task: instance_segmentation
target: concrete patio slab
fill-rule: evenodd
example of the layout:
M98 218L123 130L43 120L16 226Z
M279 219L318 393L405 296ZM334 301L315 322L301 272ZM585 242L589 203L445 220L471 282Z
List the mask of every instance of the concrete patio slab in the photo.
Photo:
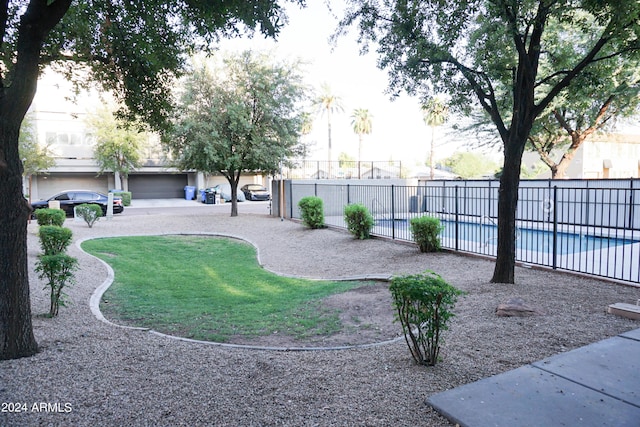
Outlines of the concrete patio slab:
M640 329L636 329L631 331L629 331L621 334L618 336L622 337L635 340L638 341L640 341Z
M620 337L614 337L572 351L554 356L531 364L536 367L612 397L634 405L640 408L640 342ZM636 421L640 427L640 417Z
M624 334L542 360L511 371L456 388L430 397L427 402L451 421L463 427L533 426L630 427L639 427L640 420L640 328Z

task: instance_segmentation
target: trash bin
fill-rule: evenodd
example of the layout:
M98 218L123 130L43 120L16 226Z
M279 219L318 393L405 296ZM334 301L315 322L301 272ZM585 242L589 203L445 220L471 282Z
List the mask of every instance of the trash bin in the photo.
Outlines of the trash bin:
M205 192L205 203L208 204L215 204L216 202L216 196L215 192Z
M184 187L185 195L185 200L192 200L194 199L196 187L192 186L186 186Z

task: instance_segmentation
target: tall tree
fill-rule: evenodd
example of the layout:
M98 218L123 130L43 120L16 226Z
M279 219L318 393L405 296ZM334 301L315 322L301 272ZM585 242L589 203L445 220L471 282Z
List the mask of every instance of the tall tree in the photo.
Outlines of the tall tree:
M48 146L39 145L33 123L28 114L23 121L19 135L19 154L23 164L23 174L28 182L28 188L29 198L31 195L31 184L32 176L45 171L55 165L55 160Z
M300 157L304 162L309 154L310 147L316 143L314 142L308 141L308 136L311 132L313 128L313 121L312 114L305 110L302 114L302 120L300 132L303 143L304 149L301 154Z
M373 117L370 113L368 109L364 109L360 108L353 111L351 117L352 121L351 122L354 131L358 136L359 141L358 152L358 162L362 161L362 150L363 136L372 133L372 119Z
M142 162L141 151L148 140L148 134L140 131L140 127L117 119L110 110L103 108L86 118L88 128L95 137L94 156L100 168L99 173L114 172L115 188L122 189L128 191L128 174L139 167Z
M523 1L501 0L470 0L455 2L444 2L440 0L395 0L384 1L351 0L340 27L344 32L353 24L358 25L362 43L375 42L381 66L389 71L391 92L396 93L402 90L423 96L435 93L449 93L454 109L466 114L474 104L479 104L490 117L500 137L504 150L504 163L498 199L498 240L497 257L492 282L514 283L515 269L516 213L522 156L535 120L548 108L553 100L572 90L576 78L601 64L616 61L626 68L634 65L640 53L640 3L636 0L531 0ZM549 37L547 29L569 24L589 36L582 39Z
M328 170L329 178L331 175L332 149L332 115L335 113L339 113L344 111L344 107L341 98L333 93L329 85L324 83L321 88L321 93L314 102L315 107L322 116L326 113L327 117L328 141L328 152L327 156L328 162Z
M23 170L18 148L18 136L21 123L35 95L38 76L44 66L51 65L64 71L67 77L80 85L88 81L97 81L125 104L122 115L139 116L155 127L162 127L171 108L170 90L175 76L183 70L185 54L196 48L211 47L219 37L232 36L256 28L266 36L275 36L286 20L281 4L287 0L232 0L198 1L176 0L112 1L92 0L77 2L70 0L6 0L0 4L1 45L0 90L0 360L33 355L38 350L32 328L27 266L26 227L30 209L23 196L21 179ZM303 5L305 0L289 0Z
M435 128L444 124L448 117L448 108L444 101L439 97L432 97L421 107L423 114L423 119L426 125L431 126L431 138L429 162L430 172L430 179L433 180L435 175Z
M304 147L299 142L304 116L302 109L305 93L302 77L296 64L274 62L266 55L247 51L225 59L223 65L211 71L204 65L188 77L173 131L164 138L164 143L170 148L179 167L183 169L194 169L208 174L219 173L226 177L231 187L232 203L231 216L237 216L237 192L240 176L245 171L259 171L266 174L276 173L283 161L302 153Z

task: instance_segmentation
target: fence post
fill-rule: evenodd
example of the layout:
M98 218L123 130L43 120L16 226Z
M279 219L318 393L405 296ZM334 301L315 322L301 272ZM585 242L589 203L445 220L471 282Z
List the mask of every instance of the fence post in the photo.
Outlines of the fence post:
M488 187L487 208L487 214L490 219L492 216L492 209L491 211L492 203L492 182L490 179L488 182Z
M395 239L395 185L391 184L391 211L392 231L392 239Z
M455 187L455 194L454 192L455 200L455 250L458 251L459 249L459 208L458 193L459 187L457 184Z
M289 218L292 219L293 217L293 212L294 208L293 203L293 182L291 179L288 186L289 190L289 204L290 214ZM286 202L286 197L285 199L285 204ZM285 185L285 189L286 191L286 187ZM286 180L285 183L286 185Z
M552 267L554 270L557 269L557 228L558 224L557 203L557 186L554 186L553 189L553 252Z
M630 230L634 229L633 228L634 200L634 181L632 177L630 180L630 188L629 205L628 224L627 228Z

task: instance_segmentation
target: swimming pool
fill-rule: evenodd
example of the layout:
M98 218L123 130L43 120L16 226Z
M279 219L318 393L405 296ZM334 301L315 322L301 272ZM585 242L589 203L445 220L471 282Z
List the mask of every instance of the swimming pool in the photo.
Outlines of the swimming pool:
M597 250L606 250L617 246L638 243L638 240L564 232L556 232L556 254L562 255ZM497 226L493 224L469 222L460 221L458 225L458 241L470 243L479 248L491 248L497 245ZM516 248L522 250L546 253L553 253L554 243L554 236L552 231L527 228L521 228L517 230ZM395 233L401 235L406 233L410 236L409 222L405 219L399 219L395 220L384 219L376 221L376 225L387 228L394 228ZM454 246L449 243L454 242L456 235L456 221L440 220L444 228L440 235L445 246Z
M596 250L601 250L627 244L638 243L631 239L615 238L566 232L556 232L556 246L558 254L568 254ZM524 250L552 253L554 245L554 235L552 231L523 228L517 229L516 248ZM458 226L458 239L472 241L486 246L491 245L497 245L497 227L492 224L482 224L467 222L460 222ZM440 221L444 228L441 237L455 238L455 221Z

